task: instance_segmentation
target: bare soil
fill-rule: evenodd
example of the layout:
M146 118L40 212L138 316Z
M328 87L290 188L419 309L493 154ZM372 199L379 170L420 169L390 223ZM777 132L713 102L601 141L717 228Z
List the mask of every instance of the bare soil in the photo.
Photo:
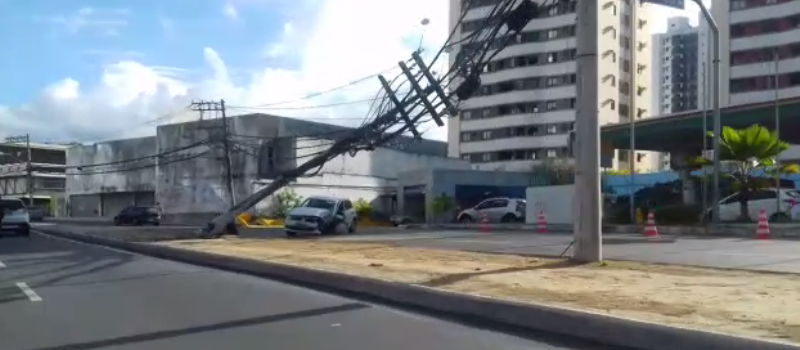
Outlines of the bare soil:
M304 240L260 240L231 238L229 239L177 241L156 243L170 246L307 267L380 279L425 285L452 291L567 307L658 323L764 338L800 342L800 275L784 274L609 261L598 264L576 264L566 260L401 247L384 244L344 243Z

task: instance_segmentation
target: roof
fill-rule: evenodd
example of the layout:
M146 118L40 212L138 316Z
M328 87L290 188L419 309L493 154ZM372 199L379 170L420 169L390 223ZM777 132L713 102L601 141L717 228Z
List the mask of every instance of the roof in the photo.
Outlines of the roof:
M703 119L704 111L700 110L646 118L635 122L635 134L636 148L640 150L663 151L672 151L684 149L701 150L703 142ZM759 124L772 129L775 123L776 101L730 106L721 109L721 125L737 128L742 128L755 124ZM800 98L790 98L777 101L780 110L781 138L785 141L795 144L800 142L800 134L787 131L800 129ZM606 125L601 128L602 143L618 149L627 149L630 144L630 124L626 122ZM713 120L713 111L706 111L707 125L708 130L712 130ZM713 143L709 141L706 146L712 147Z
M35 149L50 150L62 150L64 151L73 146L61 144L37 143L30 143L31 148ZM28 146L24 143L2 143L0 145L5 146L11 147L24 148Z

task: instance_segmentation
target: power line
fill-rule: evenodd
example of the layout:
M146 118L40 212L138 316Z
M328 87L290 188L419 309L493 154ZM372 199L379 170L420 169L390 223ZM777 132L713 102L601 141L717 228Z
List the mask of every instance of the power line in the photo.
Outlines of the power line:
M485 51L471 54L479 59L466 61L466 54L456 58L456 64L449 71L438 78L434 77L428 67L433 66L451 42L453 36L466 14L466 8L445 44L428 64L422 61L417 51L412 54L411 67L402 62L398 63L412 90L399 100L394 89L385 78L379 76L387 97L391 102L392 107L363 126L353 130L344 137L339 139L325 151L293 169L284 171L268 185L242 201L227 212L215 218L200 233L201 237L215 237L221 235L227 227L231 226L236 215L251 207L300 176L314 169L319 169L330 160L348 153L353 154L359 150L373 150L407 131L411 131L419 138L416 127L424 115L429 115L439 126L443 125L440 112L452 115L457 112L451 102L452 97L458 97L458 102L471 98L480 86L480 80L477 69L484 66ZM494 8L505 10L499 15L502 20L495 23L490 33L496 35L499 27L506 26L510 32L519 32L534 17L538 15L538 5L530 0L525 0L517 7L509 11L504 11L513 4L515 0L502 0ZM455 93L445 94L444 90L454 80L453 71L466 79L455 89ZM398 125L403 125L391 133L383 132ZM433 95L433 99L428 98Z
M120 160L101 163L97 163L76 165L67 165L65 169L78 169L107 166L111 165L115 165L135 162L152 159L156 159L162 157L199 146L206 143L201 141L188 145L153 154L134 158Z
M299 98L288 100L258 105L257 107L269 107L284 104L292 103L308 99L329 93L344 89L376 77L378 75L387 73L398 68L393 66L378 73L371 74L367 76L362 77L350 82L322 91L306 95L306 96Z
M153 168L170 164L188 161L204 156L209 152L205 151L200 153L171 160L158 162L141 166L128 168L107 170L87 172L69 173L65 175L74 176L97 175L115 173L136 171Z

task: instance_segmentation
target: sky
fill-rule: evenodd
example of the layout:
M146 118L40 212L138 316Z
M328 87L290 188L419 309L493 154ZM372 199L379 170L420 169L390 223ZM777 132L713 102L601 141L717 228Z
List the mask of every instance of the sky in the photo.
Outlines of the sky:
M429 56L444 42L448 32L448 0L231 0L177 1L135 0L0 0L0 86L0 137L28 132L38 142L90 142L155 134L155 125L199 119L199 115L185 108L195 99L225 99L231 115L258 112L350 125L360 124L368 112L370 100L380 88L377 77L371 77L344 89L310 98L304 97L383 72L390 78L397 74L397 62L408 58L421 45ZM425 137L446 141L446 128L427 124ZM685 12L669 10L668 15L694 14L698 9L691 4ZM659 16L655 31L664 31L667 16Z

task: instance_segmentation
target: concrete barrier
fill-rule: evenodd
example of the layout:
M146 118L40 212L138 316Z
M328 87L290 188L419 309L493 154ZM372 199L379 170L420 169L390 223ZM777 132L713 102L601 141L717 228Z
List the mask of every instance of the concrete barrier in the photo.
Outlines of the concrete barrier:
M605 344L645 350L800 350L800 345L729 335L701 330L673 327L595 313L537 304L522 303L492 298L455 293L422 286L387 281L306 268L143 243L122 242L75 232L46 229L45 233L82 242L106 246L150 256L230 271L277 279L307 286L361 295L376 299L415 307L468 319L486 321L527 329L554 333L596 341Z

